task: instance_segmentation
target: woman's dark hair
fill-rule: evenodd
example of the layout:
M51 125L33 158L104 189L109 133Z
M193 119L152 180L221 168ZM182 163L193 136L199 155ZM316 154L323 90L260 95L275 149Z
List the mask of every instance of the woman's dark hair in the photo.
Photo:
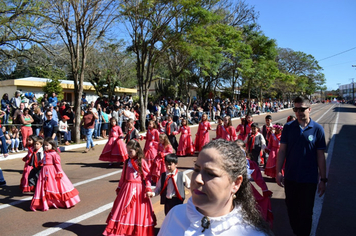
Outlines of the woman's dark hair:
M46 137L48 138L45 138L44 143L46 143L46 142L50 144L52 146L52 150L56 151L58 154L58 148L55 140L50 137Z
M24 108L23 113L27 112L25 111L29 112L30 111L29 108Z
M144 158L144 154L142 149L139 143L135 140L130 140L127 144L127 150L132 149L136 151L137 157L137 161L139 169L140 174L142 174L143 173L142 168L142 159Z
M223 168L228 174L232 182L240 175L244 178L239 189L236 194L236 198L233 200L235 205L241 206L242 210L242 215L245 222L255 227L256 229L264 232L268 235L273 235L268 225L262 217L256 205L256 201L252 193L251 188L249 180L247 176L247 161L244 153L238 145L234 142L230 142L223 139L218 139L210 142L204 146L202 150L213 148L217 150L222 158Z

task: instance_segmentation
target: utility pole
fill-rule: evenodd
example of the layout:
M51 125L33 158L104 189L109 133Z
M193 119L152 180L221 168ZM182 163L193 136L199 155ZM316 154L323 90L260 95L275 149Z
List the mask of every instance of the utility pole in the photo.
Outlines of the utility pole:
M354 95L355 94L354 87L354 78L352 78L352 92L353 104L355 104L355 100ZM352 65L352 67L356 67L356 65Z

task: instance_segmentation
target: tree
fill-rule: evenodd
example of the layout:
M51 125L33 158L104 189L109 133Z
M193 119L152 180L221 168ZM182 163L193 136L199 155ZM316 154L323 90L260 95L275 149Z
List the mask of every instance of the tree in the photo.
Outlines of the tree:
M99 96L107 95L110 97L115 94L115 90L118 86L123 87L134 87L136 84L134 79L135 77L135 68L133 54L125 50L125 44L123 41L107 40L108 41L102 40L98 45L89 52L86 69L86 78L91 82Z
M184 1L170 0L166 1L154 0L134 1L124 0L123 9L121 13L126 23L128 32L130 36L132 44L129 48L136 56L136 73L140 103L141 121L141 130L145 130L144 126L148 101L148 91L157 69L160 59L165 51L173 45L177 39L181 37L184 30L193 26L210 13L207 8L216 2L212 0L208 2L203 0L192 0ZM174 26L178 24L179 31L175 30Z
M63 88L61 87L61 83L58 78L54 78L52 79L47 81L45 86L43 87L43 91L46 93L51 95L53 92L57 94L58 101L61 101L63 98Z
M310 95L313 93L325 84L325 78L323 73L321 73L322 69L318 63L312 55L302 52L298 51L294 51L288 48L278 48L278 55L276 59L278 66L279 70L287 75L292 75L295 79L295 83L297 86L290 87L290 92L292 92L304 95Z
M71 76L74 81L74 92L75 98L74 102L75 118L75 129L76 131L75 140L78 144L80 141L80 101L83 91L83 85L88 53L97 42L104 37L109 28L118 17L114 12L116 12L118 5L118 1L112 0L89 0L85 1L69 0L48 0L48 2L52 8L48 11L48 16L57 34L63 41L70 55L71 69Z
M255 30L253 25L249 26L245 26L243 32L244 38L247 44L251 47L251 52L249 60L245 60L245 69L242 74L243 74L244 86L248 92L248 102L251 98L251 90L255 87L259 88L260 101L262 98L262 91L268 89L276 78L278 74L278 70L277 65L275 61L277 54L276 44L275 40L271 39L264 35L261 31Z
M27 49L29 44L35 43L40 44L45 43L47 38L42 30L44 26L43 24L44 18L42 9L46 6L42 1L30 0L0 0L0 55L4 55L8 58L13 58L19 51L23 51Z

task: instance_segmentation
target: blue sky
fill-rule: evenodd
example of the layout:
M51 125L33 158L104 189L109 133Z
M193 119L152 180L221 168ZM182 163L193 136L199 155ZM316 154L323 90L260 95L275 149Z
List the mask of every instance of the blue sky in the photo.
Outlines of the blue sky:
M265 35L276 40L279 47L286 48L290 48L295 51L301 51L305 53L313 55L323 69L326 80L326 85L328 89L338 89L338 83L345 84L351 83L351 77L356 83L356 67L351 67L356 64L356 0L247 0L245 1L250 5L255 6L255 8L260 14L258 22ZM324 60L323 59L348 50L352 50Z

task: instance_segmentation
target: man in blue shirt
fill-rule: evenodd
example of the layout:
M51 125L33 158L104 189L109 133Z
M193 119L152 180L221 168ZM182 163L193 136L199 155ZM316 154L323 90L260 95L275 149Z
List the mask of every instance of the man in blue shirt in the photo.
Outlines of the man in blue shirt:
M285 124L282 134L280 142L281 143L277 161L277 175L276 180L278 185L285 187L286 203L290 223L294 233L299 236L309 236L312 224L312 218L316 188L320 197L324 194L327 180L326 175L326 164L324 152L326 148L325 137L323 127L314 121L309 117L311 109L309 100L305 98L297 97L294 101L295 106L292 110L296 113L297 120ZM284 181L281 171L285 160L285 172Z
M58 123L54 120L52 119L53 115L53 113L49 110L47 110L46 113L46 119L43 124L42 129L40 133L43 134L44 137L47 138L49 137L55 140L56 139L56 135L58 131Z

